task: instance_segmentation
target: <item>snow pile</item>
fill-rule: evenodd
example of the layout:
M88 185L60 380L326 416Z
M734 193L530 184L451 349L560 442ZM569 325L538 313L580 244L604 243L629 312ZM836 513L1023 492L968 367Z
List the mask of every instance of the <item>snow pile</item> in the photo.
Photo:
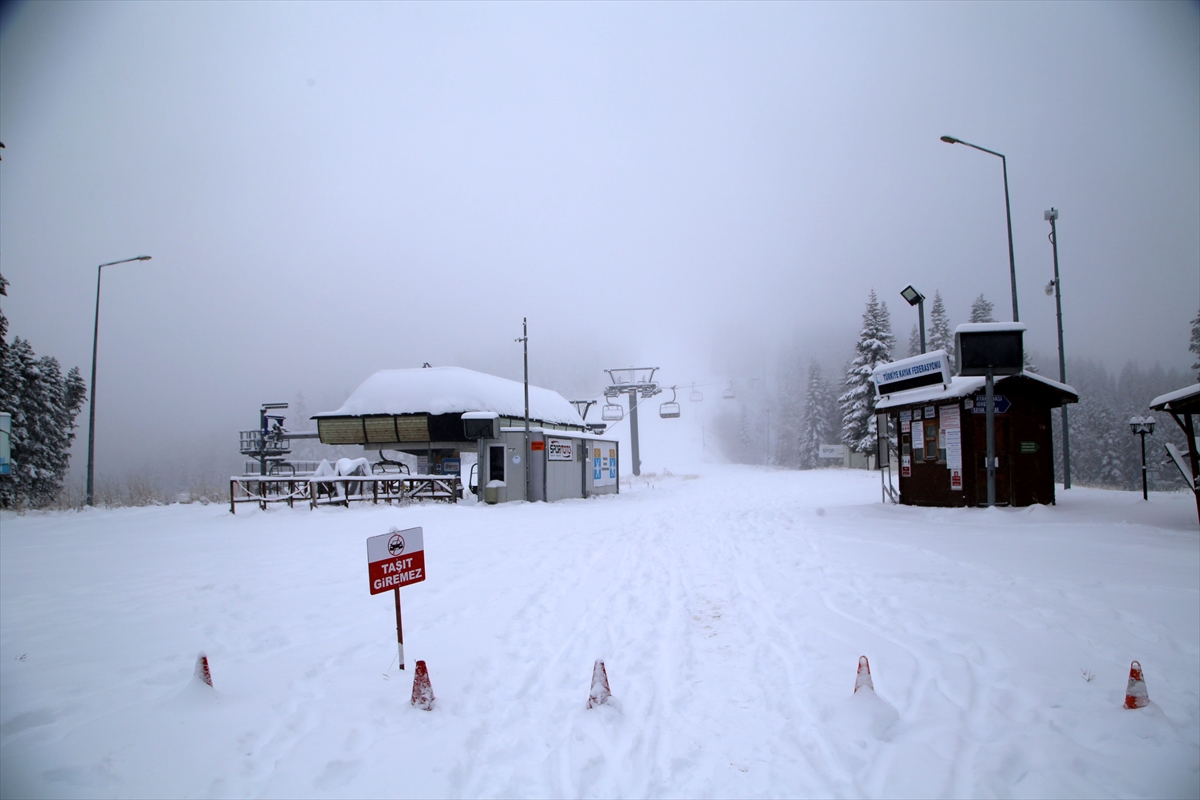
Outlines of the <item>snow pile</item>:
M524 383L457 367L433 367L429 368L382 370L372 375L357 388L338 410L314 414L314 418L338 416L391 415L426 413L434 415L478 411L490 412L509 417L525 417ZM530 418L553 424L584 425L573 405L556 392L531 385L529 389Z
M533 797L625 796L1196 797L1200 792L1200 540L1191 496L1071 489L1054 506L1023 509L931 509L881 505L877 474L837 470L800 472L707 465L687 479L646 474L614 496L557 503L253 510L237 514L198 505L3 516L0 520L0 796ZM368 595L365 538L418 525L424 528L428 581L403 590L407 673L397 671L393 598ZM425 660L437 698L430 712L412 707L412 664ZM1124 709L1129 664L1142 665L1150 701L1143 709ZM597 659L603 660L613 697L589 710ZM874 688L854 690L858 658L869 656ZM192 677L200 651L208 654L213 688Z

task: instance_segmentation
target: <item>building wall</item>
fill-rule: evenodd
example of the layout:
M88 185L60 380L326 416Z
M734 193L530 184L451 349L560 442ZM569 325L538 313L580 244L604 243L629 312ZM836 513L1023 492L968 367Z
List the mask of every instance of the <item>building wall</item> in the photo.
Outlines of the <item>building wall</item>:
M1023 507L1038 503L1051 504L1055 502L1055 486L1053 480L1053 444L1051 436L1051 399L1039 386L1025 382L1006 381L997 385L996 394L1006 397L1011 405L1006 413L995 415L995 450L998 460L996 475L996 504ZM942 454L934 461L912 460L910 477L905 477L902 469L899 480L900 503L910 505L948 507L985 505L987 494L986 445L986 413L974 413L977 395L955 401L961 405L963 489L957 492L950 487L951 472ZM929 404L897 408L892 421L898 425L901 410L922 411ZM901 457L906 443L911 447L911 433L901 432ZM937 405L939 424L940 419L942 403Z

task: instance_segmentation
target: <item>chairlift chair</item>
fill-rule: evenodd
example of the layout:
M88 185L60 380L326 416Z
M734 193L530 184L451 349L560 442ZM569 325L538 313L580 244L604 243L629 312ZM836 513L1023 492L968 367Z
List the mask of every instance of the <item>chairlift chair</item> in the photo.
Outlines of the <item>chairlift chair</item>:
M723 392L721 396L725 399L735 399L736 395L735 394L732 380L729 385Z
M690 402L703 402L703 393L695 388L695 384L692 384L691 392L689 398Z
M671 401L660 404L660 417L665 419L680 418L680 406L676 400L676 388L671 386L673 394Z
M624 408L618 404L612 403L606 403L602 408L602 420L607 421L619 421L623 419L624 415Z

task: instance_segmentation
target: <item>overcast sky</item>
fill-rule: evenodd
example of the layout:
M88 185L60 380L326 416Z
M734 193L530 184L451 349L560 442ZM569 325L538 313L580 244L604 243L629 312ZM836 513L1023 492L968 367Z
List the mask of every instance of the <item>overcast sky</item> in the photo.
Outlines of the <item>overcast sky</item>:
M11 283L3 305L12 333L88 374L97 264L147 253L154 260L105 268L100 326L97 469L110 475L163 451L232 454L238 428L254 427L260 402L306 397L309 412L330 410L377 369L453 363L519 379L521 317L530 317L531 379L572 396L599 392L605 366L657 365L668 383L759 374L784 344L839 369L853 346L868 291L887 301L902 348L917 314L898 295L906 284L943 296L955 325L981 292L1012 318L1001 160L939 139L945 133L1007 154L1020 311L1043 372L1057 376L1054 302L1042 291L1053 272L1045 210L1057 206L1067 352L1120 368L1127 360L1187 369L1189 323L1200 305L1200 17L1195 3L769 4L229 3L30 3L8 7L0 23L0 268Z

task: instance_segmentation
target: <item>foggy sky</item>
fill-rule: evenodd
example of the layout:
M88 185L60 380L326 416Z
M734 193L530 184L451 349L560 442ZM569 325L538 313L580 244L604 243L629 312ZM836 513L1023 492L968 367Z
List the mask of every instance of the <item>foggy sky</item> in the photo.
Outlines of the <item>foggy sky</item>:
M666 383L729 379L771 370L782 346L839 370L853 347L868 291L887 301L901 350L917 317L898 294L910 282L930 298L939 289L956 325L982 291L1001 320L1012 318L1001 160L939 139L945 133L1007 154L1021 320L1043 373L1058 377L1054 302L1042 292L1053 271L1044 210L1058 207L1067 356L1188 369L1188 325L1200 305L1200 15L1195 4L237 4L29 3L8 8L0 26L0 270L11 283L3 305L12 334L88 375L97 264L147 253L154 259L104 270L97 403L97 478L167 456L230 459L239 429L255 427L260 402L304 398L308 413L335 408L369 373L385 368L456 364L519 379L521 317L530 318L531 380L573 397L599 393L605 367L656 364ZM81 473L87 450L77 445L73 471Z

